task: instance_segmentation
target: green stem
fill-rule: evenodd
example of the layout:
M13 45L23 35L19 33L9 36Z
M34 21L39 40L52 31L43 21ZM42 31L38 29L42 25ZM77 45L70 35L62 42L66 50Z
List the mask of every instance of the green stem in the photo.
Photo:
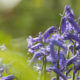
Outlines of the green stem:
M60 46L58 49L58 56L57 65L58 70L59 68L59 58ZM61 34L61 30L62 18L61 19L59 29L60 29L59 32L60 36ZM57 73L56 80L59 80L59 75ZM65 10L64 8L63 15L64 17L65 11Z
M74 43L74 56L76 53L76 45Z
M44 60L44 80L46 80L46 55L45 53Z
M65 14L65 10L64 8L63 14L61 18L59 29L60 29L59 32L60 36L61 34L61 29L62 19Z
M77 72L77 76L76 80L78 80L79 75L79 71Z
M60 48L59 46L58 52L58 56L57 65L58 70L59 68L59 56ZM59 80L59 75L57 73L56 80Z
M41 68L40 79L41 80L42 80L43 69L44 65L42 62Z
M74 56L76 53L76 45L74 43ZM75 80L75 74L73 74L73 80ZM75 65L73 69L74 71L75 67Z
M73 80L75 80L75 74L73 74ZM74 68L75 70L75 67Z

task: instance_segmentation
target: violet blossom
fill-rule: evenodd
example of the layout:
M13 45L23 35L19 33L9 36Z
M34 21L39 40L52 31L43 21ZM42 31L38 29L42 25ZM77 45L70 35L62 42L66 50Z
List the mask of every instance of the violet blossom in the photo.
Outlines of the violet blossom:
M75 19L75 16L73 12L68 5L65 8L64 13L62 17L62 21L60 26L61 28L61 34L59 30L58 32L58 28L53 26L47 29L42 35L41 31L38 36L34 38L31 36L29 36L28 40L27 38L28 44L28 50L30 53L34 53L32 54L32 58L30 64L32 65L39 62L36 61L41 60L42 60L43 65L44 67L45 61L44 63L44 58L45 58L46 64L46 71L49 72L53 71L56 74L60 76L59 79L60 80L67 80L68 78L68 74L70 74L70 73L73 69L73 74L74 76L79 69L80 71L80 55L79 51L80 47L80 38L79 34L80 30L80 26L79 25ZM70 69L69 67L72 63L73 65ZM51 80L56 80L57 78L58 77L54 78ZM47 67L47 65L50 61L51 65L48 65ZM66 73L65 75L62 73ZM74 51L75 53L73 56ZM67 45L70 44L70 46ZM54 74L53 77L55 77ZM67 56L70 55L69 57ZM71 52L71 56L70 54ZM46 59L45 57L46 56Z

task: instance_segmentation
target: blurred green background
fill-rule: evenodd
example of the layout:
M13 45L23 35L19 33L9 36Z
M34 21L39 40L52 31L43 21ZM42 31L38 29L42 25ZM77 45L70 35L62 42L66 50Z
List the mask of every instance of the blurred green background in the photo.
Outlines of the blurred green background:
M62 12L63 14L64 6L68 4L69 4L73 10L76 16L77 19L80 12L80 0L0 0L0 45L5 44L5 45L7 48L6 52L2 52L1 50L0 58L3 58L5 63L6 61L6 59L10 57L9 61L11 60L16 61L14 57L12 57L18 55L17 56L17 60L21 62L22 63L24 64L16 64L15 63L16 67L15 67L17 70L17 66L20 66L22 65L22 67L20 67L20 70L21 72L25 63L27 65L26 60L28 60L23 58L27 58L28 54L27 53L27 46L26 37L27 39L29 35L36 36L37 36L38 32L44 32L48 27L53 26L59 26L61 16L60 15ZM22 78L22 80L24 80L27 78ZM20 58L20 55L22 55L22 58ZM25 66L25 69L22 71L26 71L25 70L26 68ZM24 75L26 72L23 72ZM8 54L7 56L4 54ZM23 62L24 59L24 63Z
M0 3L1 4L0 7L0 31L6 32L5 33L10 35L14 38L25 37L27 37L27 35L36 35L39 31L43 31L42 32L49 27L55 25L59 26L60 19L60 15L59 14L63 12L64 6L67 4L71 5L72 10L73 9L76 16L77 18L80 13L80 0L4 0L0 0ZM3 1L3 4L1 2L2 1ZM8 5L8 9L7 7Z

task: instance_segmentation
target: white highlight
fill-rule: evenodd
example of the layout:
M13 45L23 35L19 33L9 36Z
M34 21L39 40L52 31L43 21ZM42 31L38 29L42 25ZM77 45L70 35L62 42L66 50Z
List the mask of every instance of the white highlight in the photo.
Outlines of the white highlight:
M21 1L22 0L0 0L0 10L3 11L7 11L12 9L18 5Z

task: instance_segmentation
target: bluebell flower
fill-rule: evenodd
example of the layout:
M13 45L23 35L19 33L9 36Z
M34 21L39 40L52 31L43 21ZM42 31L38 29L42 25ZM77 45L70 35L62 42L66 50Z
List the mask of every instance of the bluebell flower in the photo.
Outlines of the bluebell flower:
M79 14L78 20L80 23L80 16Z
M79 50L80 48L80 42L79 45L76 46L76 50Z
M72 30L74 30L74 28L68 20L66 22L66 28L65 32L66 34L72 32ZM76 31L74 31L74 32L75 32Z
M43 44L42 43L38 43L36 44L31 46L28 50L30 53L34 53L36 50L41 48L42 46L43 48Z
M49 67L48 66L47 71L53 71L57 74L62 78L64 79L62 80L67 80L67 77L58 69L54 66L53 67Z
M51 54L50 53L50 49L49 45L47 46L45 46L46 54L47 55Z
M66 54L67 52L67 47L62 41L56 40L52 37L50 40L50 48L52 55L54 51L53 52L54 48L53 48L55 45L60 47L64 49L64 53Z
M58 80L55 78L51 79L54 80ZM59 80L64 80L61 78L59 78Z
M46 60L49 62L54 63L52 64L56 64L58 59L57 52L55 50L55 54L51 55L48 55Z
M56 68L57 66L57 61L59 58L59 66L60 64L59 69L62 70L63 70L66 64L66 60L64 55L60 50L60 53L58 57L56 50L55 53L53 56L53 58L51 55L47 56L47 61L52 63L54 67L54 64Z
M76 54L76 55L69 60L67 66L68 66L73 63L75 68L71 67L66 73L67 76L70 72L70 71L74 69L73 75L75 75L75 74L79 69L80 71L80 57L78 57L79 53Z
M64 49L66 49L67 48L65 44L62 42L58 40L56 40L53 38L51 38L50 44L51 42L53 46L56 45ZM50 47L51 47L51 46L50 45Z
M68 66L75 62L77 58L77 57L79 54L80 53L76 53L76 55L72 57L68 60L67 61L66 66Z
M36 51L34 50L30 48L29 47L28 52L33 53Z
M50 52L52 57L54 57L55 53L54 46L52 42L49 43L50 47Z
M38 36L39 37L34 38L31 36L29 36L28 40L27 38L28 44L28 49L29 47L28 51L34 54L33 55L33 56L31 60L30 64L35 64L37 61L42 59L44 64L44 57L46 54L46 60L47 62L51 62L52 64L51 66L46 68L47 71L53 71L57 74L59 75L59 80L66 80L69 78L67 77L70 72L70 71L74 69L73 75L74 74L79 70L80 70L80 57L78 57L79 55L79 51L78 51L80 48L80 37L79 33L80 31L80 27L77 22L76 22L74 18L75 18L75 16L73 12L68 5L65 7L65 11L63 12L65 12L62 17L61 29L61 33L62 33L64 34L59 34L59 31L54 27L53 26L49 28L42 34L41 35L41 31ZM74 53L74 50L77 50L74 56L73 54L72 55L72 57L71 57L68 55L69 56L67 60L66 58L67 56L66 57L66 53L70 54L69 53ZM71 64L75 65L70 68L67 66L71 65ZM63 72L66 72L66 75L63 74ZM74 44L76 47L76 49L74 49ZM56 78L51 79L54 80L56 80ZM58 60L59 62L59 67L58 64ZM68 39L69 41L69 42L67 41ZM67 45L70 44L70 46ZM58 52L57 50L58 48Z
M29 36L29 38L27 38L28 46L26 47L30 48L33 44L32 40L32 36Z
M34 38L31 36L30 35L28 39L27 37L28 47L29 49L33 44L37 42L41 42L42 40L42 36L40 31L38 37Z
M72 53L74 53L74 47L71 45L69 48Z
M63 33L66 29L66 18L64 17L62 18L61 29L61 33Z
M32 38L32 42L34 43L37 42L41 42L42 40L42 35L40 31L38 37Z
M7 72L5 71L5 67L2 63L0 66L0 79L3 80L12 80L16 78L14 75L10 75L3 77L2 72L3 74L3 71ZM7 67L7 66L6 65L6 67Z
M4 69L0 67L0 77L2 77L3 70Z
M43 37L43 42L45 42L46 43L48 38L52 32L53 33L55 31L55 27L53 26L49 28L44 32L45 33L41 36Z
M53 77L52 80L57 80L56 77ZM59 80L63 80L60 76Z
M76 61L74 63L75 68L73 74L75 74L79 69L80 71L80 57L77 57Z
M42 43L38 43L32 46L31 47L32 50L36 50L40 48L41 47L43 47L43 44Z
M77 22L72 18L68 18L68 20L74 28L78 33L80 32L80 28Z
M56 80L55 76L54 78L53 76L52 80Z
M72 25L69 23L68 18L69 17L73 19L74 19L74 13L73 12L68 5L66 6L65 7L65 14L62 18L61 29L61 33L62 33L66 31L67 34L67 30L69 33L72 29Z
M30 62L30 66L31 64L35 64L38 60L38 59L43 57L45 54L44 48L43 50L41 47L41 49L35 52Z
M52 36L51 34L50 41L52 37L53 38L56 40L61 40L61 35L57 33L54 33ZM62 40L62 42L63 42L63 41Z
M73 12L68 5L66 6L65 7L66 15L72 18L76 17L75 16Z
M80 80L80 77L75 78L78 80Z
M5 77L1 77L1 80L11 80L15 79L15 76L13 75L9 75Z
M67 60L66 59L64 53L60 52L59 56L59 60L60 70L63 70L66 65Z
M73 69L73 67L70 68L70 69L66 71L66 77Z
M77 36L73 34L70 33L68 34L63 38L66 40L74 40L78 42L80 42L80 38Z

